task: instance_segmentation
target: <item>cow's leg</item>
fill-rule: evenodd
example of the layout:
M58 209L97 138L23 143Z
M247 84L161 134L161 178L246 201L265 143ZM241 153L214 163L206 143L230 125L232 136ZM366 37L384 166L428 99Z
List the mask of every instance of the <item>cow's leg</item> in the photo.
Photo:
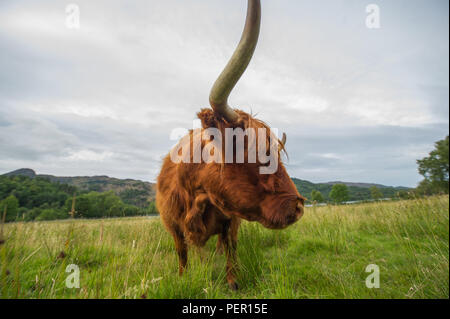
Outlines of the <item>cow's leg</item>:
M224 245L222 235L223 234L218 234L216 248L216 253L220 255L223 254L224 248L223 249Z
M240 224L240 219L236 217L233 217L230 224L230 233L231 239L235 244L236 246L237 242L237 239L238 231ZM218 235L216 247L216 253L220 255L223 253L224 249L224 244L225 238L224 240L222 233L218 234Z
M237 261L236 257L237 239L237 235L239 227L240 219L234 217L224 225L222 233L219 235L223 244L224 249L226 253L227 260L226 271L227 281L229 285L232 290L237 290L238 286L236 282Z
M181 277L183 273L186 268L187 262L188 252L188 248L183 235L180 231L176 231L172 233L175 241L175 247L178 255L179 261L179 274Z

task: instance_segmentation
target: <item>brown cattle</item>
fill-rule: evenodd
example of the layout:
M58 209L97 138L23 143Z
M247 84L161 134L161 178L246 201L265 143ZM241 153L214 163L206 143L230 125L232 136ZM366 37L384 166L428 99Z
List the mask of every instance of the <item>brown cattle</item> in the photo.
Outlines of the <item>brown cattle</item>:
M179 275L183 273L187 263L188 244L203 246L211 236L218 234L218 248L225 250L227 258L227 281L232 289L237 289L235 274L236 262L235 255L240 219L259 222L265 227L272 229L282 229L295 222L303 215L305 198L300 195L280 159L280 152L284 151L285 135L282 142L275 138L278 147L273 155L277 165L273 174L261 174L260 168L268 165L258 159L254 162L249 160L251 149L263 139L268 151L272 144L270 128L263 122L242 111L230 108L227 102L229 94L247 67L255 50L259 33L261 11L260 0L249 0L246 24L241 41L232 58L214 85L210 97L211 109L203 109L198 114L203 129L190 131L187 137L183 138L178 145L191 150L186 158L188 161L174 162L170 154L165 158L157 183L157 206L164 224L175 240L175 245L179 258ZM245 136L244 163L237 161L237 149L232 162L211 162L204 159L195 163L193 156L194 143L197 133L201 136L201 149L216 142L210 136L204 137L204 131L213 127L225 136L227 129L266 129L267 135ZM218 151L220 159L224 159L225 142L214 151ZM236 147L237 137L230 142Z

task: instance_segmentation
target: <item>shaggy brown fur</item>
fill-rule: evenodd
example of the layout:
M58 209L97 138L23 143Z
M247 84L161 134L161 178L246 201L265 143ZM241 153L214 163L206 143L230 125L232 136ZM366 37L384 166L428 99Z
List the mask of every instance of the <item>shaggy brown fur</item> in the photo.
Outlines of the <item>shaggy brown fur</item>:
M298 220L303 214L304 197L299 194L294 184L288 175L278 155L278 170L273 175L261 175L259 171L260 163L251 164L247 162L247 151L245 157L245 163L239 164L173 163L169 155L165 158L157 183L157 206L164 224L174 238L176 248L179 258L179 274L183 273L187 263L188 244L203 246L211 236L218 234L218 248L224 247L227 258L227 281L232 289L237 289L235 275L237 235L241 218L250 221L256 221L268 228L275 229L282 229ZM224 131L226 127L256 128L270 128L264 123L254 118L243 111L235 110L239 115L240 121L232 126L223 119L217 117L211 109L203 109L198 115L204 129L212 127L217 128L225 135ZM212 141L202 141L202 149L206 144ZM190 137L198 133L190 131ZM246 138L246 150L250 141ZM192 137L190 144L192 148Z

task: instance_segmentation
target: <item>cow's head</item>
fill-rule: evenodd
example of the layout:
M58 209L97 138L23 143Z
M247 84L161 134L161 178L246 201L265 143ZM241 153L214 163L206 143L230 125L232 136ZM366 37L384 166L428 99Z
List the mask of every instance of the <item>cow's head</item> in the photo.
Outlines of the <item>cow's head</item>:
M249 0L247 18L244 31L240 42L231 59L213 86L209 99L212 109L204 109L197 115L201 120L204 129L213 127L219 129L224 137L226 128L256 129L261 128L266 129L266 136L245 137L245 163L239 163L235 162L222 165L220 172L211 172L209 177L211 184L209 189L214 189L212 202L221 207L226 214L235 215L250 221L258 221L267 228L276 229L281 229L295 222L303 215L305 198L300 195L288 174L280 158L280 153L285 150L286 137L283 133L283 140L275 138L266 124L245 112L231 108L228 104L229 95L249 64L257 44L260 29L261 11L260 0ZM249 161L249 145L258 145L260 139L264 139L268 151L273 143L277 144L275 149L270 155L276 163L276 169L269 174L261 172L261 167L267 165L257 158L256 164Z

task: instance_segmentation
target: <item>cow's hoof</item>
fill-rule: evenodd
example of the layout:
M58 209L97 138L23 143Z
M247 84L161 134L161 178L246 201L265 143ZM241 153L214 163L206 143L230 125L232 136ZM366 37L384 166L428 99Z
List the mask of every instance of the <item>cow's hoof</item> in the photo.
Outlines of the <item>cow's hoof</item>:
M237 291L239 288L237 283L235 282L230 282L229 285L230 289L234 291Z

